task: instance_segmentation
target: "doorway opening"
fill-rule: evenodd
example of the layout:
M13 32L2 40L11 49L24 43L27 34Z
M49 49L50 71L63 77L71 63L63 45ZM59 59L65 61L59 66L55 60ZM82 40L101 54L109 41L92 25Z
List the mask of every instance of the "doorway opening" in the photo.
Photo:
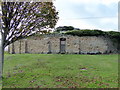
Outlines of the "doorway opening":
M65 54L66 52L66 38L60 38L60 52L61 54Z

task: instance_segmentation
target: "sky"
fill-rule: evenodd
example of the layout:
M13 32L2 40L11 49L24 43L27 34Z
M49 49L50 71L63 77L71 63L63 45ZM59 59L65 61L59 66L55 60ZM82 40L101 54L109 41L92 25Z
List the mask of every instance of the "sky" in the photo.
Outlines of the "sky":
M59 12L59 19L57 23L56 27L61 26L72 26L76 28L85 29L99 29L105 31L118 31L118 4L119 0L55 0L54 3L55 6L57 11Z

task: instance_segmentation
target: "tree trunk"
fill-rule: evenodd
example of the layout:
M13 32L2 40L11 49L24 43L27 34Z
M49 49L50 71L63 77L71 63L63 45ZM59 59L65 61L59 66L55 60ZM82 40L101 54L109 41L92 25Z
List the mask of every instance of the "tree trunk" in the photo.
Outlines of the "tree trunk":
M2 80L3 68L4 58L4 54L3 41L3 36L1 32L0 33L0 87L2 84Z

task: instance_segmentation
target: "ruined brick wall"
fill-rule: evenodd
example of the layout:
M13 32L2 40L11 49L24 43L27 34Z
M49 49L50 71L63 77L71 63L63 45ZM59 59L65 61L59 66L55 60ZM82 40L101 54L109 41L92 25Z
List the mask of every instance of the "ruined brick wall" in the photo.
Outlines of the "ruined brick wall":
M17 41L9 46L10 48L10 53L40 53L44 54L51 53L56 54L61 52L60 48L61 46L60 42L60 38L64 38L66 39L65 44L62 48L64 47L65 51L65 53L71 54L74 53L78 54L81 53L87 54L92 53L117 53L117 44L111 41L111 39L107 37L99 36L82 36L82 37L66 35L56 34L52 34L50 35L36 36L32 36L26 39L24 39Z

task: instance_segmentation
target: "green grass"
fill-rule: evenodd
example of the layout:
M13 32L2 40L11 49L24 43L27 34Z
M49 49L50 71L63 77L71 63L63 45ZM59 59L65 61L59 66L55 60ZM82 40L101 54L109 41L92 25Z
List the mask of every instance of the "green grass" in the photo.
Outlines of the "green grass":
M73 55L47 54L48 55L42 54L13 54L15 55L9 54L5 54L5 59L3 79L3 88L117 88L118 86L118 55Z
M0 81L0 90L2 89L2 81Z

